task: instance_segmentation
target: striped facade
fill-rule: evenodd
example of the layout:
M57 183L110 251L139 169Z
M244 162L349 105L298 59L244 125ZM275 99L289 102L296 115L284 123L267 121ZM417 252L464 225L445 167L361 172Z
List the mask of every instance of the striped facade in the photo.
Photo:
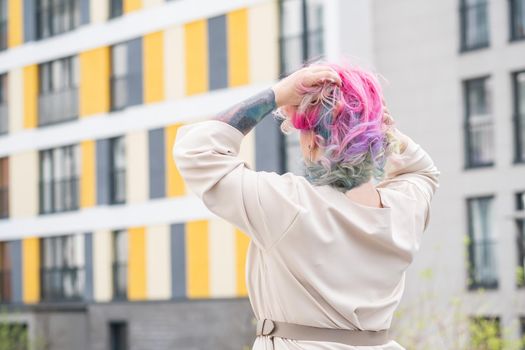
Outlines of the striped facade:
M17 306L73 301L78 303L149 302L181 302L206 299L247 299L245 264L249 238L241 231L210 213L187 189L172 158L171 152L178 128L184 124L206 119L273 82L278 77L278 7L276 1L203 1L199 10L189 1L124 0L122 16L110 18L108 1L80 0L80 25L72 31L42 39L33 20L37 0L8 0L9 12L7 50L0 53L0 73L7 75L7 131L0 136L0 157L6 164L8 214L0 222L0 240L8 263L0 265L10 277L4 280L4 302ZM58 121L45 100L46 79L54 79L54 62L63 59L62 67L72 67L68 99L76 102ZM259 131L244 138L241 157L255 169L258 156L255 139L267 137ZM125 163L119 183L115 185L113 145L116 139L125 151ZM120 92L125 98L125 107L116 108L115 81L119 79L116 55L127 70ZM72 154L72 186L59 184L56 168L68 163L62 160ZM118 255L125 261L125 291L117 299ZM115 231L126 231L125 253L115 251ZM72 295L67 282L57 287L50 281L62 273L61 278L71 278ZM49 191L44 179L49 167L53 182ZM123 199L112 198L116 186L122 186ZM75 274L67 277L64 266ZM46 64L50 65L50 76L46 75Z

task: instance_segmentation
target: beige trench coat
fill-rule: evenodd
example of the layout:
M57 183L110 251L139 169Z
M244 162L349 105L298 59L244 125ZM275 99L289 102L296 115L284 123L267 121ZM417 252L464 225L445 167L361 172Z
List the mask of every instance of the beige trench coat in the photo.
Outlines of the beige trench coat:
M240 228L251 237L246 264L246 274L249 297L256 319L265 318L320 327L373 330L389 328L396 308L404 292L405 272L419 248L422 235L429 222L430 203L438 185L439 172L428 154L410 138L396 130L407 141L407 149L395 160L391 156L387 164L387 178L377 185L384 208L374 208L359 204L329 186L313 186L303 177L288 173L281 175L271 172L253 171L238 155L243 134L235 128L221 121L212 120L179 127L173 150L174 160L188 187L202 200L209 210ZM393 340L381 346L369 347L350 346L333 342L300 341L262 336L256 338L252 349L306 349L350 350L355 349L404 349Z

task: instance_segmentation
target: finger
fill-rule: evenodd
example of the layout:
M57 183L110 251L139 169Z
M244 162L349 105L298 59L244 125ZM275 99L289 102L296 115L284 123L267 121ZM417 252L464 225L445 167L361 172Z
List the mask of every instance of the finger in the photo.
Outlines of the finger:
M326 69L314 73L310 73L307 77L306 75L304 85L311 86L321 83L330 82L334 83L338 85L341 85L341 79L338 74L334 71L330 69Z

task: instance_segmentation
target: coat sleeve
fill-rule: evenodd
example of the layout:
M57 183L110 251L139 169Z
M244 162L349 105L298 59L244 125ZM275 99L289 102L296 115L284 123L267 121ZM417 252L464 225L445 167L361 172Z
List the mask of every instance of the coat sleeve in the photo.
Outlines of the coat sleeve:
M439 187L439 180L440 172L429 155L421 146L408 136L397 129L395 129L396 136L406 144L405 150L401 153L390 156L385 166L386 178L377 185L379 187L388 187L402 192L417 199L418 208L421 210L420 216L423 217L422 231L425 231L429 223L430 217L430 207L432 199L436 191Z
M234 127L224 122L216 120L209 120L179 127L173 149L173 157L176 165L188 188L199 197L210 211L241 229L261 248L268 249L275 243L291 224L298 213L296 182L292 174L280 175L269 172L257 172L251 169L238 155L244 135Z

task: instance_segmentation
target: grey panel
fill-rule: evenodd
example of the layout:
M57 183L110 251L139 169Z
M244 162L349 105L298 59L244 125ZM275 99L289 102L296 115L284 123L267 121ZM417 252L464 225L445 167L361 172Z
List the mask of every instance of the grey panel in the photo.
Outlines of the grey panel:
M94 287L93 280L93 240L92 233L86 233L84 236L85 241L84 245L85 249L84 248L85 266L85 300L89 301L93 301L93 285Z
M143 103L143 87L142 64L143 59L142 56L142 38L137 38L127 42L128 66L129 72L128 95L128 106L135 105Z
M109 178L110 161L109 154L109 140L107 139L96 140L96 178L97 204L109 204L109 193L110 189Z
M256 171L274 171L281 174L283 170L283 151L281 146L283 141L282 134L279 127L279 123L270 115L268 115L255 127L255 155Z
M88 24L90 20L90 0L80 0L80 6L81 24Z
M8 243L9 251L12 260L11 263L11 277L12 295L12 299L13 303L22 303L22 249L21 240L16 240Z
M23 0L23 18L24 42L33 41L36 37L36 0Z
M165 197L165 135L163 127L157 129L149 130L148 136L149 150L149 198L153 199Z
M185 224L171 224L171 238L170 242L171 246L171 263L172 285L172 298L186 298L186 267L185 244Z
M226 18L225 14L208 19L208 46L209 68L209 89L211 90L223 88L227 88L228 82L227 53Z

